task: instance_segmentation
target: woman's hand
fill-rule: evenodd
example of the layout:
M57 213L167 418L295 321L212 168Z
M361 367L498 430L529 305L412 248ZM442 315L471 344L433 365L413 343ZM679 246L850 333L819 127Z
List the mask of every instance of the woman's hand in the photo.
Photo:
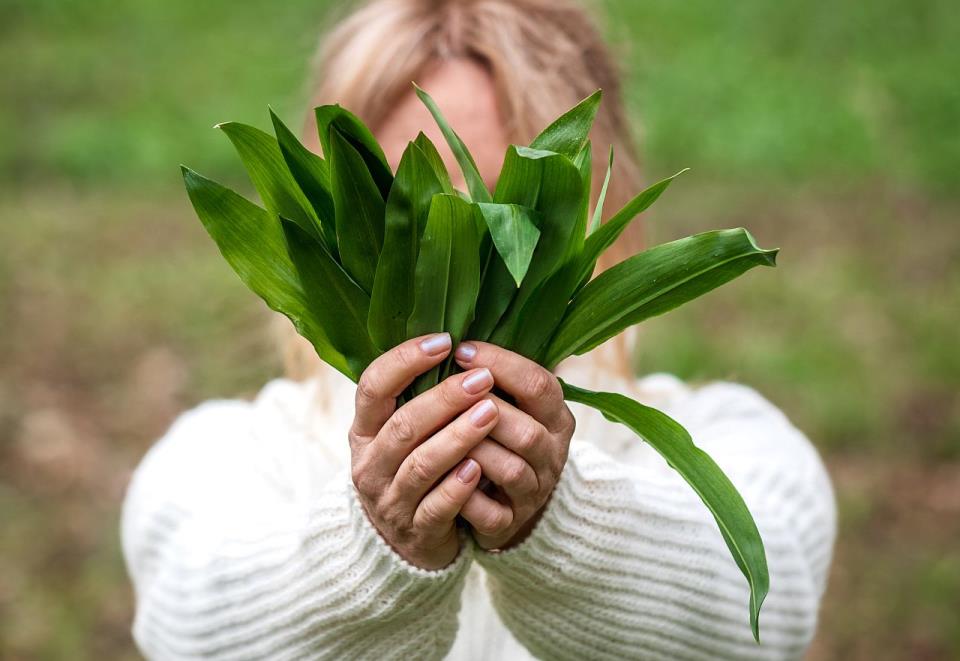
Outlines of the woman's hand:
M445 333L412 339L379 356L361 375L356 392L356 413L350 434L353 482L367 516L392 548L411 564L427 569L443 568L455 559L459 546L455 520L479 484L481 472L477 461L465 457L492 432L499 420L499 406L487 396L494 383L490 369L476 368L454 376L396 409L396 399L417 376L440 363L451 352L451 337Z
M489 369L498 389L511 397L515 405L491 395L498 407L499 419L489 434L491 439L480 443L468 454L481 464L483 475L499 488L490 496L482 490L473 491L460 513L474 527L474 536L480 546L486 549L505 549L522 541L535 525L555 486L566 462L570 441L575 428L575 420L564 401L559 381L551 372L526 358L488 343L468 342L460 345L455 354L458 364L466 370Z

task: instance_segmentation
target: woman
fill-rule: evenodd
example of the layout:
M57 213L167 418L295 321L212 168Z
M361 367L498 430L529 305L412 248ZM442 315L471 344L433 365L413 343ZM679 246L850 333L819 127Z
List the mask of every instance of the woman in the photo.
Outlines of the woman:
M455 659L592 658L798 658L812 638L832 552L835 516L831 486L814 448L772 405L748 388L723 382L694 390L666 374L630 379L623 344L612 343L560 367L580 385L624 392L663 409L684 424L737 485L754 515L766 543L772 587L762 614L762 645L753 643L747 621L747 587L709 513L685 483L630 432L586 409L568 410L554 375L516 355L477 341L453 347L447 334L412 339L374 361L356 386L308 358L302 342L290 340L292 364L309 378L270 382L254 402L210 401L183 415L143 461L129 488L123 518L123 548L136 591L135 639L150 658L451 658ZM639 185L620 100L619 81L600 39L581 9L559 0L380 0L356 12L334 29L321 53L316 102L340 102L368 121L395 166L406 141L423 128L441 148L444 143L409 88L415 78L432 94L471 149L491 186L508 143L527 143L540 127L598 87L606 91L592 139L598 154L614 143L619 156L609 208L618 208ZM398 409L393 398L415 377L452 353L465 371ZM616 260L639 246L636 232L622 240ZM494 385L513 397L510 404L490 393Z

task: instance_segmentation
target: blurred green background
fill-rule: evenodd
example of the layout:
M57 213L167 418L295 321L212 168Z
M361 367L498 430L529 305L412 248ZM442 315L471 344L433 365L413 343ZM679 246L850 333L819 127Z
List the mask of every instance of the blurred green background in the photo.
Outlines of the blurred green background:
M781 246L780 269L755 272L698 302L646 325L636 362L640 371L668 370L695 382L727 377L755 386L782 408L821 448L836 484L841 536L812 659L960 659L960 353L957 349L960 296L960 9L947 0L806 1L610 0L608 35L622 57L648 181L686 166L693 167L658 204L646 223L651 244L710 228L747 225L764 246ZM249 191L228 142L209 126L229 118L267 126L266 104L294 123L303 115L307 61L330 14L325 1L0 0L0 395L0 658L135 659L130 635L131 599L118 544L118 512L129 471L179 411L205 398L253 393L280 369L260 304L231 273L193 215L179 181L178 162Z

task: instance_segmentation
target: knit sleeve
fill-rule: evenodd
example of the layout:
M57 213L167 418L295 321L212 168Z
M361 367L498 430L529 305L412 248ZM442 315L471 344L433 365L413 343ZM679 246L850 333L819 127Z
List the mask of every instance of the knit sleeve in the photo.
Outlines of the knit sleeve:
M659 459L631 464L618 461L588 442L574 441L568 462L539 524L522 544L501 553L477 553L478 560L486 570L492 599L507 628L537 657L556 659L800 659L812 639L829 566L835 532L835 508L832 489L819 457L807 439L776 409L752 390L731 384L716 384L699 390L683 407L690 413L682 418L699 446L711 454L741 492L757 523L765 544L772 585L760 617L761 645L754 643L749 626L747 584L726 547L711 515L690 488Z
M123 548L136 595L135 640L145 656L152 659L441 658L454 642L462 587L471 556L469 544L449 567L431 572L408 564L383 541L360 507L346 470L337 470L324 485L304 489L297 478L308 458L298 443L278 438L265 443L250 432L257 425L248 403L222 402L205 405L183 416L145 458L134 475L125 500L122 525Z

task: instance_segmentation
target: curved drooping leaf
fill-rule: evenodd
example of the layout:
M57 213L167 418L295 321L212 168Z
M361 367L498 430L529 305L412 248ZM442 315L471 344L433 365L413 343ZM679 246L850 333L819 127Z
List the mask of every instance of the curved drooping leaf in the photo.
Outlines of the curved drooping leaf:
M347 140L362 158L383 199L387 197L392 183L393 177L389 164L381 147L367 126L355 115L337 104L317 107L315 111L318 132L324 156L330 160L330 127L335 126L343 138Z
M358 376L379 354L367 334L367 321L369 306L369 297L350 277L322 245L292 222L280 219L290 259L296 269L303 290L317 319L323 327L331 344L347 358L353 372Z
M420 238L424 232L428 213L433 196L444 191L428 158L416 143L410 142L403 154L385 207L385 229L383 249L379 259L372 291L368 327L370 336L380 349L386 351L407 339L407 322L414 304L414 277Z
M728 548L750 587L749 607L751 627L755 639L759 642L759 612L769 589L769 575L764 546L754 519L737 489L708 454L696 447L686 429L664 413L636 402L620 394L590 391L561 382L565 399L595 408L611 421L624 424L656 450L667 462L694 490L713 516Z
M707 232L657 246L634 256L605 271L589 283L575 296L551 342L543 363L550 369L569 355L582 354L647 318L662 314L727 282L756 266L774 266L777 250L761 250L751 235L743 228Z
M226 122L216 125L231 141L243 163L251 181L268 211L292 220L313 236L322 238L322 230L319 218L287 167L276 138L252 126L235 122Z
M355 382L359 376L360 363L350 360L333 346L321 321L316 316L313 303L304 292L296 269L289 256L278 216L263 209L227 188L183 166L182 173L189 197L199 218L224 257L246 286L266 302L270 308L288 317L301 335L311 342L318 354L323 360Z
M539 238L540 232L534 219L536 213L533 209L513 204L479 203L477 206L486 224L498 253L519 287L526 274Z
M335 126L331 126L329 141L330 149L331 185L335 208L336 230L341 262L349 275L367 292L372 291L377 265L383 242L384 232L384 202L380 195L363 158Z
M547 150L562 154L573 160L581 150L588 137L596 115L602 95L602 90L597 90L561 116L541 132L533 141L530 146L535 149Z
M334 203L330 188L330 178L328 164L322 159L304 146L271 109L270 114L280 151L290 173L312 206L318 218L323 242L328 251L334 256L338 255L336 235Z
M480 280L479 240L473 215L475 211L473 205L456 195L438 194L433 197L429 211L426 228L421 241L415 272L415 302L407 327L408 337L444 331L449 332L455 346L463 337L473 318ZM413 393L420 393L437 383L441 369L447 369L446 365L435 368L418 378L413 384Z
M415 91L418 97L427 108L436 122L462 170L471 197L474 202L488 202L492 201L490 194L471 154L462 140L451 127L430 95L414 83Z

